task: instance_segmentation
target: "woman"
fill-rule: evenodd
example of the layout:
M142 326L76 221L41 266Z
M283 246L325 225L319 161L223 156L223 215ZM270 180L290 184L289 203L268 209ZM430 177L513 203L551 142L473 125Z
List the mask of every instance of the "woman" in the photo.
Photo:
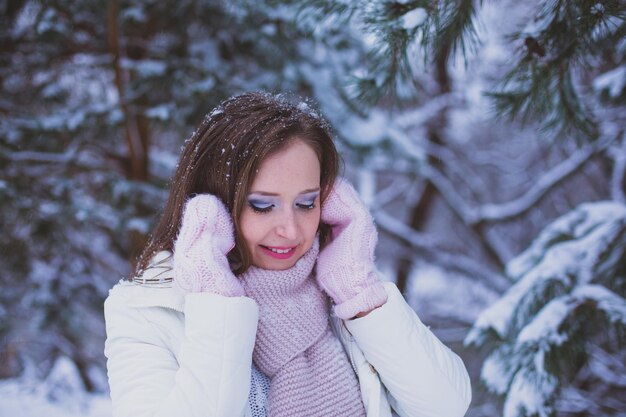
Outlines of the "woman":
M339 159L326 123L308 108L265 93L249 93L226 100L206 118L185 146L173 180L164 213L140 259L133 282L121 281L111 291L105 303L107 338L105 347L114 416L392 416L392 409L401 416L463 416L472 397L469 379L462 361L428 330L392 283L383 283L374 264L374 248L378 237L371 217L351 186L337 177Z

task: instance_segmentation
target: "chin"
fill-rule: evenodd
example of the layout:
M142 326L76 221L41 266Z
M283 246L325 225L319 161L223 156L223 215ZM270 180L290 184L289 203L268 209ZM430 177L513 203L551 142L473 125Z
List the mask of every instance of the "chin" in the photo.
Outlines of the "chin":
M265 262L257 267L269 270L286 270L292 268L300 258L299 256L296 260L287 262Z

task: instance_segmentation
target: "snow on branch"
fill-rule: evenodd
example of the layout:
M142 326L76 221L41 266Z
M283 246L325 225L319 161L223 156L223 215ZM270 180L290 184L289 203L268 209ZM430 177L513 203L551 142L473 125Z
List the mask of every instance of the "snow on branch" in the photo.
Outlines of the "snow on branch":
M619 254L619 246L611 245L611 241L619 244L624 238L619 235L624 228L623 224L626 220L626 206L612 201L602 201L591 203L583 203L577 208L551 222L534 240L530 247L509 262L506 268L506 272L512 279L521 281L524 277L539 271L545 275L553 270L565 269L569 264L580 277L579 282L587 282L604 268L598 269L596 265L601 265L611 261L613 266L619 261L607 253L613 246ZM553 251L556 255L550 255Z
M463 99L462 95L455 93L444 93L427 100L425 104L417 108L405 111L394 116L393 123L399 128L406 131L414 128L423 126L442 112L448 107L459 102Z
M517 372L512 380L510 390L515 395L508 395L504 404L504 408L503 417L513 417L523 415L532 416L547 417L553 414L553 407L547 406L557 387L557 380L553 375L545 374L538 376L528 372ZM525 414L521 414L519 410L525 410Z
M517 281L506 293L503 297L481 313L469 334L466 343L478 343L489 329L495 331L501 338L505 338L516 324L515 318L521 315L531 315L537 313L527 304L536 297L546 293L554 293L554 288L561 287L574 289L578 285L586 284L593 278L598 279L615 269L624 253L626 222L626 207L615 202L599 202L585 204L549 224L533 242L529 248L508 263L506 270L508 276Z
M424 166L421 171L435 186L450 206L464 221L469 226L484 222L500 222L521 215L530 209L553 187L574 173L592 157L605 149L615 141L616 137L604 137L584 147L537 179L532 187L521 196L511 201L500 204L486 204L475 208L470 206L457 192L451 181L432 166Z
M553 187L575 172L593 156L607 148L617 137L604 137L586 146L576 152L564 161L554 167L535 181L533 186L523 195L509 202L502 204L489 204L481 206L473 213L469 216L472 220L472 223L477 223L483 221L502 221L522 214L531 208Z
M596 308L604 312L609 321L616 323L619 323L626 328L626 300L618 294L601 285L590 284L577 287L571 295L582 301L591 301L595 303Z
M74 140L66 148L65 152L59 153L32 151L13 151L5 150L4 153L11 161L20 162L50 163L55 164L66 164L76 159L83 146L82 142L78 140Z
M383 230L411 245L411 247L419 251L427 258L445 267L462 272L468 276L485 279L492 288L500 292L502 292L511 285L504 277L486 268L480 263L470 258L457 253L449 253L441 247L444 245L433 236L421 233L416 231L400 221L380 210L374 210L374 217L378 226Z
M481 377L490 390L506 396L503 416L508 417L535 415L551 415L563 384L569 383L558 378L563 366L573 373L578 373L584 361L568 361L572 346L594 344L595 340L586 336L601 328L604 333L622 334L626 327L626 301L619 291L621 285L623 260L626 255L626 205L612 200L583 204L549 224L524 252L508 263L506 270L508 276L517 282L496 302L480 314L465 340L465 344L486 347L491 351L483 364ZM613 378L611 383L622 384L624 378ZM590 356L587 350L580 355Z

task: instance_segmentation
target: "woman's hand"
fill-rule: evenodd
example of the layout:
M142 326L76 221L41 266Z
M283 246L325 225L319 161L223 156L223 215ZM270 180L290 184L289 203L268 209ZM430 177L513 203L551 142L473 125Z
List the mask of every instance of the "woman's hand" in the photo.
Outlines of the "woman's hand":
M239 281L231 271L227 258L227 254L234 246L234 239L233 226L229 212L219 198L209 194L200 194L187 201L180 230L174 245L173 266L175 283L186 292L209 292L226 296L243 296L245 292Z
M387 294L377 273L374 261L374 251L377 240L377 232L371 215L352 186L343 179L337 179L333 189L322 207L321 221L331 226L331 241L319 255L316 271L318 282L322 288L335 302L335 313L339 318L348 319L364 315L385 303L387 299Z

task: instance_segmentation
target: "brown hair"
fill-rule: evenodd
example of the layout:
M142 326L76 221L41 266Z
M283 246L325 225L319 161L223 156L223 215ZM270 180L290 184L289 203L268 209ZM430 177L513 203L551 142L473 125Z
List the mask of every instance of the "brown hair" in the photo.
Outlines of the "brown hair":
M341 161L332 139L329 124L303 101L296 103L281 95L274 95L263 92L251 92L227 99L206 116L199 127L185 143L176 171L171 181L169 195L162 215L139 259L135 271L139 276L157 252L164 250L173 251L174 242L181 224L184 207L187 200L197 194L209 193L219 197L230 211L235 228L236 246L228 255L231 267L236 275L243 272L250 266L251 256L242 240L239 219L247 200L247 195L260 165L265 159L279 151L296 139L300 139L313 148L319 159L321 170L321 203L327 197L338 174ZM329 229L321 223L320 228L321 245L325 241Z

